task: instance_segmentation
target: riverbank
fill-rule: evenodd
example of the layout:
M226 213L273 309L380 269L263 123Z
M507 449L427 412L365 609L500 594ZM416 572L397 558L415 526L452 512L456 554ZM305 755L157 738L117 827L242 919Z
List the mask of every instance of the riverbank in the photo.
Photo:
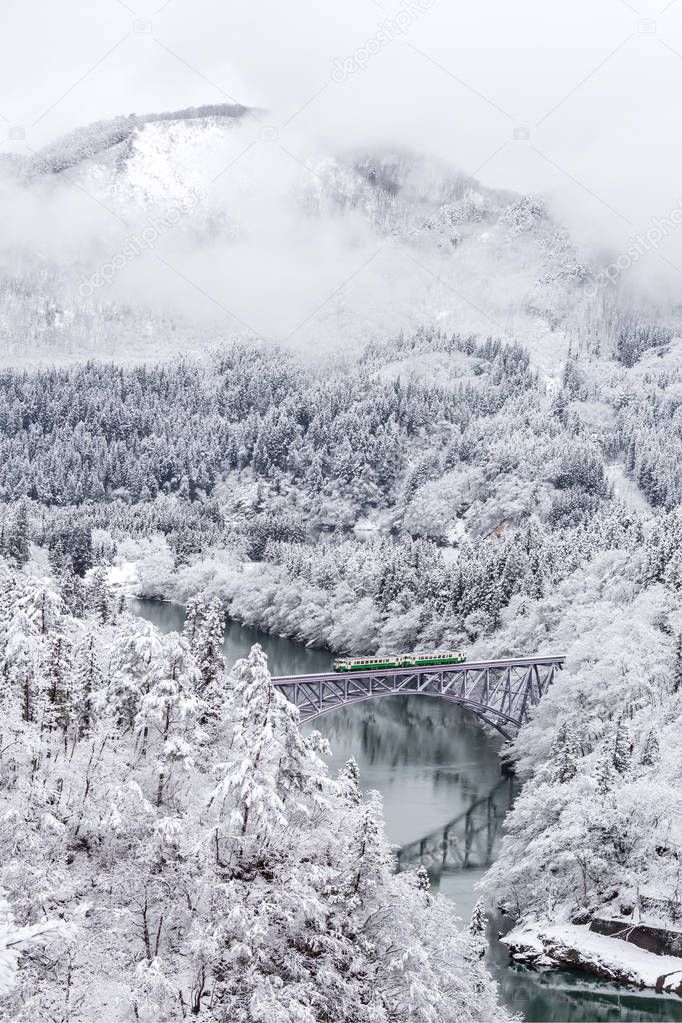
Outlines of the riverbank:
M544 924L540 922L518 925L501 939L517 962L531 966L575 969L599 977L640 988L650 988L659 993L682 995L682 958L650 952L626 940L598 933L590 929L589 925L566 924Z

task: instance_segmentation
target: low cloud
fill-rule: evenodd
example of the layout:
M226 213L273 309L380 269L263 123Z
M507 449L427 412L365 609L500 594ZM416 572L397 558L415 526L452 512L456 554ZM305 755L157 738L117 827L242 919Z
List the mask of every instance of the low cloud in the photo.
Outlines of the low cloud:
M678 202L679 137L673 129L682 63L682 5L674 5L663 15L638 4L638 15L625 4L558 3L550 12L533 0L512 7L497 0L455 8L439 0L355 0L332 10L304 0L295 9L264 0L227 9L212 0L190 6L183 0L158 3L68 0L52 10L35 0L9 0L0 81L3 86L5 149L27 156L65 131L98 118L211 103L243 102L258 108L252 121L208 142L203 159L216 170L234 161L209 188L199 210L115 276L111 294L161 296L182 305L193 289L190 278L212 295L215 316L225 304L258 332L287 336L321 304L373 282L381 296L384 281L400 277L395 253L374 254L377 234L361 213L328 214L323 224L301 216L302 190L317 191L314 169L328 154L364 149L375 152L413 149L480 178L487 186L547 194L551 208L600 266L607 266ZM116 209L108 211L106 171L94 171L89 185L55 181L0 195L11 251L31 246L40 255L93 274L152 213L178 200L172 189L193 186L196 174L178 184L159 154L158 165L137 155L138 173L150 175L159 194L143 195L143 180L130 179L131 195L115 197ZM675 292L682 265L682 232L671 232L624 271L637 288ZM183 170L182 145L191 164L191 138L180 137L173 160ZM177 261L176 286L168 289L169 266Z

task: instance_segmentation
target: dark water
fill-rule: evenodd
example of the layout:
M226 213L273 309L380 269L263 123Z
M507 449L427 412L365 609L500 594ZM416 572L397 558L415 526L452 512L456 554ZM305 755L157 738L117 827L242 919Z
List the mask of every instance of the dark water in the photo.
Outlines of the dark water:
M319 720L315 726L329 739L333 752L329 768L336 771L351 755L357 760L364 789L378 789L383 797L386 829L391 841L404 849L408 868L423 860L429 868L433 885L454 902L458 915L467 921L478 895L475 886L499 847L502 820L513 796L513 780L503 775L499 758L500 740L485 733L472 715L455 706L420 697L391 697L339 710ZM682 998L660 997L572 973L532 970L513 964L496 936L505 921L492 921L488 964L498 983L503 1002L531 1023L597 1023L601 1021L682 1021ZM304 647L292 641L230 623L226 630L224 648L228 667L258 641L268 655L270 671L277 676L326 670L332 661L329 653ZM131 610L157 625L163 631L181 630L185 616L182 606L157 601L131 600Z
M253 644L260 643L268 657L268 667L272 675L303 674L329 670L332 658L328 652L306 647L287 639L263 633L256 629L244 627L235 622L227 622L223 648L229 668L238 659L247 655ZM133 613L150 621L163 632L182 631L185 615L183 606L168 602L153 600L141 600L133 598L129 602L129 608Z

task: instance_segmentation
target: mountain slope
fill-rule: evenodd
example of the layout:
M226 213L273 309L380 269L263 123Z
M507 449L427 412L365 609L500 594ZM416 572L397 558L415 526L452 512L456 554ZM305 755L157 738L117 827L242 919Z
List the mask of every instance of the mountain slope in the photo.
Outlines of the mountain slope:
M272 132L257 112L233 105L140 116L131 115L81 128L31 156L4 158L0 180L0 202L14 229L0 251L0 339L5 360L113 353L149 357L226 338L250 336L324 350L353 346L423 323L484 334L523 333L529 341L563 352L562 327L582 301L580 289L591 273L585 261L540 200L489 189L440 162L405 151L328 153L295 135Z

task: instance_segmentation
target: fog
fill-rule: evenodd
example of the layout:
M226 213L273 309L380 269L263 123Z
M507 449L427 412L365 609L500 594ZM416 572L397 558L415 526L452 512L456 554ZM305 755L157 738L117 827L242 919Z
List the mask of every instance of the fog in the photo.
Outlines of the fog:
M328 304L336 289L353 277L354 288L373 293L373 308L364 308L365 332L374 314L384 324L396 306L390 283L399 276L404 300L413 306L443 299L424 287L409 292L414 275L397 268L395 252L379 251L372 227L360 216L330 214L324 223L302 222L298 198L315 180L302 164L316 167L325 154L366 147L377 153L400 146L443 160L490 187L541 193L599 267L677 206L682 195L678 181L682 144L675 128L676 102L682 80L682 4L618 0L506 4L499 1L447 4L442 0L351 0L343 6L299 0L292 6L261 0L224 5L213 1L65 0L57 6L38 0L7 0L0 67L3 151L26 155L82 124L124 113L170 110L209 103L238 102L259 108L256 117L201 153L202 173L188 175L203 187L212 180L205 168L227 168L194 212L154 246L155 253L182 270L171 288L156 258L136 258L134 275L124 269L112 284L112 295L186 303L192 290L199 310L226 308L259 333L285 337L321 303L342 317L359 303ZM144 225L148 209L98 208L91 195L50 183L30 194L0 196L8 236L86 273ZM633 287L675 301L682 273L682 233L675 225L627 271ZM476 264L465 275L467 302L449 296L459 311L477 319ZM206 224L220 222L222 237L233 220L232 246L206 244ZM159 197L186 188L158 172ZM483 310L493 322L505 303L492 302ZM192 240L202 222L202 246Z

